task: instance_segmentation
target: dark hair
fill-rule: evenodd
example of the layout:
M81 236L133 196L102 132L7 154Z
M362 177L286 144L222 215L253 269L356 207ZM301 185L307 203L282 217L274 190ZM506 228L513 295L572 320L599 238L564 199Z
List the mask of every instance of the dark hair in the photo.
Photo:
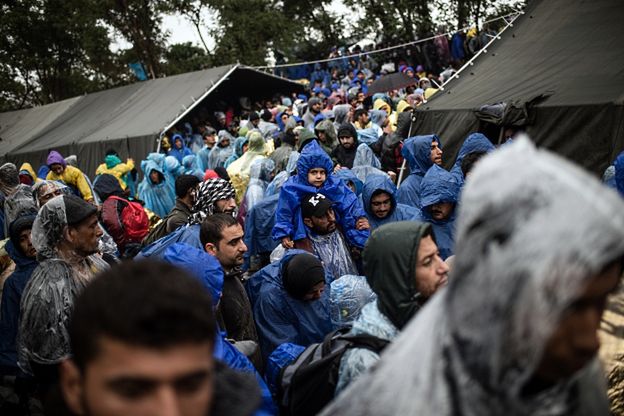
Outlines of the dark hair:
M368 112L366 109L362 108L355 110L354 115L354 120L356 120L363 114L368 114Z
M197 186L201 181L194 175L183 174L176 178L175 183L175 193L178 198L182 198L186 196L187 192L191 189Z
M110 149L106 150L105 156L113 155L118 156L118 152L114 149L112 148L108 148Z
M484 156L486 155L486 152L473 152L466 155L463 159L461 163L461 168L464 178L471 171L475 163Z
M223 229L238 224L237 220L230 214L221 213L209 216L203 220L200 226L200 240L203 247L208 243L218 245L219 241L223 238L222 233Z
M183 343L214 343L216 324L212 309L212 301L210 295L197 280L189 276L186 271L166 263L154 261L133 261L119 264L95 278L76 300L69 326L70 342L74 361L81 370L98 355L99 342L102 337L108 337L129 344L160 349Z

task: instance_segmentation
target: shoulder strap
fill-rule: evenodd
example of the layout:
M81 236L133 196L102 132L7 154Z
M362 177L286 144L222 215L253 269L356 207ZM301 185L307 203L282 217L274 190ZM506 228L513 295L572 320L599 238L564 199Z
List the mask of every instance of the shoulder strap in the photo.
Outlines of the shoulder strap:
M358 335L345 335L339 338L349 341L352 344L347 348L363 348L380 354L391 341L385 340L371 335L363 334Z

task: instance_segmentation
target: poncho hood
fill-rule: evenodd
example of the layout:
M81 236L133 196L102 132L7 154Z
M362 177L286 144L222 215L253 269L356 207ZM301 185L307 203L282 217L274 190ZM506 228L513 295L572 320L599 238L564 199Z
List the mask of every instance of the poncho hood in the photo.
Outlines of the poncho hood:
M403 156L407 161L410 169L410 173L423 176L433 164L431 160L431 146L432 142L437 141L440 148L442 148L442 144L438 136L434 135L426 135L422 136L415 136L410 138L405 141L401 152Z
M67 164L65 160L62 155L58 152L54 150L51 150L47 158L46 162L48 166L49 167L54 164L59 164L66 168Z
M431 225L414 221L400 221L381 226L370 236L363 252L364 270L369 285L378 297L377 304L380 311L399 329L403 328L422 306L423 301L416 288L415 275L418 247L423 236L430 231Z
M423 212L427 210L425 209L433 204L445 202L457 203L459 199L460 186L453 175L438 165L433 165L426 173L421 183L421 193L420 195Z
M324 168L328 177L333 169L333 164L328 154L320 146L317 141L313 140L304 147L297 162L297 174L301 183L307 184L308 180L307 176L309 171L314 168Z

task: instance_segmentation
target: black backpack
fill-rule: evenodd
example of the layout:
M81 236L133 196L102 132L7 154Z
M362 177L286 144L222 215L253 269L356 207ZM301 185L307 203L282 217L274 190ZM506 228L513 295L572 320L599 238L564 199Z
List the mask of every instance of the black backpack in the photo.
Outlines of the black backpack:
M282 369L279 378L279 386L278 399L282 415L312 416L320 412L327 404L333 400L338 379L340 364L343 355L349 348L364 348L379 354L387 345L388 341L369 335L346 335L351 328L342 328L328 334L322 343L312 344L305 349L294 362Z

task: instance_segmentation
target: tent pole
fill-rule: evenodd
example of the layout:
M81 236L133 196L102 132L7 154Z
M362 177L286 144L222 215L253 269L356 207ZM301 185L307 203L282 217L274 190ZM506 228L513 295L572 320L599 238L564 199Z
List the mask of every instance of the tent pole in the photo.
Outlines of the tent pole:
M397 189L403 179L404 173L404 172L406 168L406 161L404 157L403 160L402 164L400 168L399 176L397 180ZM416 117L415 112L416 112L415 108L413 108L410 117L410 126L408 132L407 138L411 137L411 133L413 124L415 121Z

